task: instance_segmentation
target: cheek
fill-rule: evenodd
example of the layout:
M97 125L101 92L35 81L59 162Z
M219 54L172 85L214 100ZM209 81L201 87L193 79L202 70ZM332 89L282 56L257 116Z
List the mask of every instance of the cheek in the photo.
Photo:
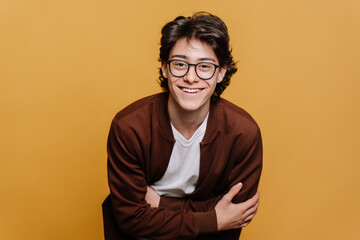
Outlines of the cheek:
M176 88L175 84L176 80L175 82L173 78L172 80L171 77L167 79L167 82L169 89L174 90L172 89Z
M214 83L213 87L212 85L213 93L215 91L217 84L218 83Z

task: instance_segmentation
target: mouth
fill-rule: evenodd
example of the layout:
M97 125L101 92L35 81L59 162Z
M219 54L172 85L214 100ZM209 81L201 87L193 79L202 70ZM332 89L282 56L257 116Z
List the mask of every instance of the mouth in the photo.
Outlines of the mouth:
M203 89L199 88L190 88L180 87L180 88L183 92L190 93L197 93L201 91Z

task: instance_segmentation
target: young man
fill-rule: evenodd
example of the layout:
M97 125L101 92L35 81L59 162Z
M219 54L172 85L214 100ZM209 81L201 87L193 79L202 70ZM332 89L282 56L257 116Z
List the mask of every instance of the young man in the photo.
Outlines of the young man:
M262 167L262 142L259 128L251 116L242 109L219 97L229 84L230 78L236 71L229 45L229 38L225 24L216 16L206 13L198 13L190 17L179 17L165 25L162 31L160 54L161 67L160 72L160 83L165 92L139 100L125 108L116 115L112 123L108 140L108 175L110 194L103 204L105 239L238 239L242 228L250 222L257 211L259 196L257 189Z

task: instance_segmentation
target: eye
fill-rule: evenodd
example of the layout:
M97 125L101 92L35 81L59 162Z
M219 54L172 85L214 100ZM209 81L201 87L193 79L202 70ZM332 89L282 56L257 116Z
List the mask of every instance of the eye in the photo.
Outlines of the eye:
M181 62L175 62L174 64L179 67L181 67L185 66L185 64Z
M209 68L210 66L206 64L200 64L199 66L202 68Z
M172 61L171 64L175 69L187 69L188 66L186 62L182 61Z
M213 65L209 63L199 63L198 65L198 69L202 71L204 71L211 70L213 67Z

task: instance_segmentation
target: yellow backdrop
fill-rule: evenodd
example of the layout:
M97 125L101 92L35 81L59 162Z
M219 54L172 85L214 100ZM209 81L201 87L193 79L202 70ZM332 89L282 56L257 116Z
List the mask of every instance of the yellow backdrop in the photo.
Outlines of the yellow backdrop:
M258 122L262 130L264 145L264 168L260 186L261 204L256 218L243 232L242 239L253 240L358 239L360 235L360 176L360 112L360 0L274 0L170 1L68 0L56 1L34 0L0 0L0 208L0 239L12 240L103 239L101 204L108 192L106 173L106 140L110 122L117 111L136 99L160 91L157 81L159 63L157 62L161 26L178 15L191 15L194 11L205 10L220 16L228 25L235 58L240 68L223 96L248 110Z

